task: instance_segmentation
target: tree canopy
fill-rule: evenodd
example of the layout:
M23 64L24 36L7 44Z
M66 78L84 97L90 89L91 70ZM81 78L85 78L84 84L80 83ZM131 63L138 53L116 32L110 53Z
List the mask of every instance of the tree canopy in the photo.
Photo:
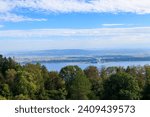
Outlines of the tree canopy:
M71 66L71 65L63 67L60 71L48 71L45 66L40 65L39 63L35 64L28 63L30 64L21 65L13 60L12 58L7 58L0 55L0 100L5 100L9 99L16 100L16 99L23 100L33 99L34 100L62 100L66 99L77 100L87 100L85 99L94 100L101 99L105 100L109 99L110 100L123 100L128 99L132 100L137 99L150 99L150 66L128 66L127 68L119 67L110 67L98 69L97 67L93 66L88 67L83 70L79 67L75 65Z

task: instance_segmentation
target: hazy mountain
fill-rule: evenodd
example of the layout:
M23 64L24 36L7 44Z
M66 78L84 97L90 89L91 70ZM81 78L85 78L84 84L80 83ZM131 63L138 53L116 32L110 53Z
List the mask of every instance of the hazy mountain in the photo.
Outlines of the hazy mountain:
M74 49L64 49L62 50L45 50L33 51L29 51L11 52L4 54L7 56L94 56L92 55L96 56L97 54L97 56L112 55L122 55L137 56L150 56L150 49L115 49L107 50L109 49L97 50L90 50Z

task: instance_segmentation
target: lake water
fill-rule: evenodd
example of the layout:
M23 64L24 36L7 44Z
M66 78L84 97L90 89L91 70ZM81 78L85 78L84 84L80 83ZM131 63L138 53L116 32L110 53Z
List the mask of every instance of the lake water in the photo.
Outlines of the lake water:
M113 62L99 63L67 63L69 62L65 63L41 63L41 64L46 66L49 71L60 71L61 69L62 68L68 65L77 65L81 68L84 69L89 66L91 66L89 65L95 66L99 68L105 67L120 66L124 67L131 66L138 66L138 65L142 66L146 65L150 65L150 61L130 61L126 62Z

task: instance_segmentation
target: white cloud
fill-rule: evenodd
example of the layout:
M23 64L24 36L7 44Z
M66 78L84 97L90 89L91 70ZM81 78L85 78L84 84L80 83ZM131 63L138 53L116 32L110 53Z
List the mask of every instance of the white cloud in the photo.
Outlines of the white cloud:
M0 3L4 5L0 7L0 11L2 12L6 12L11 10L15 8L24 8L38 10L53 12L101 12L114 12L112 13L121 12L129 12L141 14L150 13L150 1L148 0L110 0L1 0L1 2Z
M150 42L150 27L136 27L134 28L110 28L90 29L42 29L22 30L0 30L0 49L3 50L27 50L25 49L31 50L36 49L34 50L43 49L53 49L76 48L86 49L97 48L149 48Z
M71 47L68 45L72 45L72 47L81 47L85 48L90 47L88 48L108 47L127 47L149 47L150 41L150 27L137 27L133 28L111 28L91 29L42 29L22 30L10 30L0 31L0 39L9 39L9 41L12 40L16 39L21 41L22 39L24 40L28 40L28 42L35 40L35 42L38 40L45 41L45 39L50 41L54 43L53 47L59 48L55 43L62 43L62 47L64 45L67 47ZM84 42L84 46L83 44Z
M135 27L131 28L105 28L89 29L39 29L23 30L6 30L0 31L0 37L20 37L25 38L23 37L28 38L37 37L41 37L58 36L85 36L104 37L108 37L113 38L111 37L115 36L119 38L120 36L124 37L128 36L131 37L135 36L137 37L141 36L141 35L145 37L146 36L150 36L150 27Z
M108 27L115 26L124 26L126 24L102 24L102 26Z
M17 2L21 1L24 2L21 0L0 0L0 21L9 21L14 22L29 21L45 21L48 19L40 18L32 18L20 15L18 15L14 13L13 14L13 10L20 7L21 8Z
M11 3L9 2L11 1L4 0L0 0L0 13L4 13L12 10L13 8Z
M26 17L25 16L21 16L14 14L9 13L5 14L0 14L0 21L8 21L15 22L28 21L45 21L48 19L40 18L38 19Z
M20 15L22 16L17 16L14 11L20 12L20 9L25 8L26 10L34 12L35 11L39 11L51 13L52 12L57 13L61 13L80 12L93 12L100 13L107 12L111 13L126 12L141 14L150 14L150 0L108 0L0 0L0 9L1 19L4 19L3 14L12 14L10 19L17 19L15 20L18 21L44 21L46 20L30 18ZM8 19L5 21L9 21L9 18ZM17 17L19 18L16 18ZM11 21L13 20L10 20Z

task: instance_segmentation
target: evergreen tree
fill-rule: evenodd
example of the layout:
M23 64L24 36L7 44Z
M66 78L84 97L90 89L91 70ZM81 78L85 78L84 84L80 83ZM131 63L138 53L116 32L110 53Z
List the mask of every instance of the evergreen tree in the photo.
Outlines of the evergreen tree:
M87 79L82 71L80 71L78 72L77 73L74 79L70 88L70 92L72 92L70 95L71 99L76 100L84 100L89 99L88 96L91 92L91 85L88 78Z
M49 78L46 79L44 84L45 88L47 94L45 95L47 95L49 99L58 99L56 100L61 99L66 99L67 92L65 86L65 81L61 78L57 72L51 71L53 72L49 72Z
M91 91L90 98L93 99L97 99L95 100L99 99L103 99L104 91L103 83L103 79L99 78L95 78L97 79L90 79L91 85Z
M150 66L147 66L146 69L146 78L145 85L143 93L143 99L148 100L150 100Z
M104 90L104 99L110 99L119 100L117 99L121 100L125 99L127 100L140 99L141 97L140 93L140 89L138 85L138 83L136 79L130 75L126 73L116 73L118 74L111 75L110 78L105 81L104 88L105 92Z

